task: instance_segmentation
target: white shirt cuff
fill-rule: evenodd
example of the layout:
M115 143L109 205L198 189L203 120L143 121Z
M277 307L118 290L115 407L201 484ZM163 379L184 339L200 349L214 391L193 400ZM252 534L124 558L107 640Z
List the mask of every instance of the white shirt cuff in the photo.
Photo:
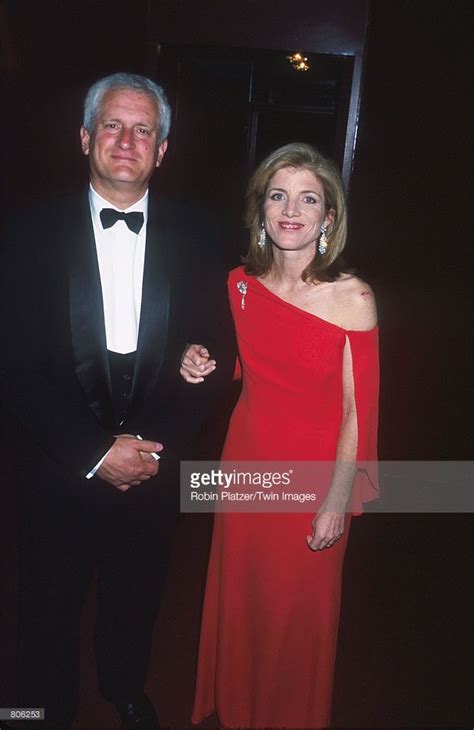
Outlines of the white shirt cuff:
M96 473L109 453L111 449L109 449L100 460L90 471L86 476L86 479L91 479Z

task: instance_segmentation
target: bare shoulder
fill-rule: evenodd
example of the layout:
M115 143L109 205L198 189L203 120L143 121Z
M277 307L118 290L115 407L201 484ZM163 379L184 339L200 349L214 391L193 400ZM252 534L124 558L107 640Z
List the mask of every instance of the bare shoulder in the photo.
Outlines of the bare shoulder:
M374 294L370 286L361 279L353 275L347 274L342 274L335 283L334 291L340 318L344 328L350 330L369 330L374 328L377 324L377 312Z

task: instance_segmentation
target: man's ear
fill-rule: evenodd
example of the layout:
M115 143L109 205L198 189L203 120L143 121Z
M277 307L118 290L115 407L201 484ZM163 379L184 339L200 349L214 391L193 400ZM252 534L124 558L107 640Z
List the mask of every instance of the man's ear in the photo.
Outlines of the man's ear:
M167 148L168 144L168 140L166 139L159 145L158 150L158 154L156 163L156 167L160 166Z
M90 146L90 134L88 130L86 130L84 126L81 126L80 131L81 148L84 155L88 155Z

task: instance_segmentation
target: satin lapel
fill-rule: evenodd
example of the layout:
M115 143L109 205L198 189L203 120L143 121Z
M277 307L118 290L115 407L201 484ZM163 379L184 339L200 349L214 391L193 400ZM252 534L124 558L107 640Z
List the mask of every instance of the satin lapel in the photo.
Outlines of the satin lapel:
M167 270L165 253L168 242L167 227L158 220L158 213L154 206L150 203L145 256L141 310L134 379L131 396L131 412L137 403L142 402L155 386L164 357L167 343L170 297L170 284Z
M86 194L77 209L77 219L69 221L68 243L71 247L70 270L70 315L72 342L75 370L89 406L104 425L113 424L114 419L111 395L111 386L106 341L102 294L95 242L87 195Z

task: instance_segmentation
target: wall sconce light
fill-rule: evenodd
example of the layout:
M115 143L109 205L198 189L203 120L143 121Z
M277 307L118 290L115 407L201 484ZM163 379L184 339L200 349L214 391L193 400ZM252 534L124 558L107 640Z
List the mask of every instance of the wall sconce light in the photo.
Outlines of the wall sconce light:
M295 52L295 53L291 55L286 57L292 66L296 71L307 71L310 69L310 65L307 63L308 59L299 52Z

